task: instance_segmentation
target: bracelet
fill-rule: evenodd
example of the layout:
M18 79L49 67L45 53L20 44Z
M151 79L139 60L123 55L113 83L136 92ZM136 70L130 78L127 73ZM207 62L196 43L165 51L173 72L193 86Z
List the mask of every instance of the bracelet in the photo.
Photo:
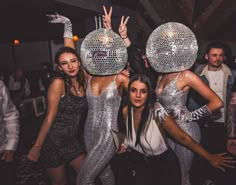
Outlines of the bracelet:
M42 147L38 147L34 145L33 148L37 150L40 150L41 148Z
M120 37L123 39L129 38L128 37L127 35L126 37L122 38L124 37Z

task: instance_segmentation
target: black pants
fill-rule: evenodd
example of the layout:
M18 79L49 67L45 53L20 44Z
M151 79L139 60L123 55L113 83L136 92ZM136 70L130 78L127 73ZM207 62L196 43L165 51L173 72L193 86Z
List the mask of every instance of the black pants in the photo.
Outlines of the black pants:
M193 163L192 173L192 178L194 182L192 182L193 185L197 184L201 184L204 180L208 179L212 181L217 185L235 185L236 183L236 169L226 168L225 167L226 171L224 172L219 169L212 167L209 162L203 159L198 156L196 156ZM227 152L226 142L227 140L226 134L226 130L224 124L224 123L215 122L207 121L209 122L201 123L200 125L202 138L201 136L201 144L208 152L215 153L222 153ZM233 155L229 154L228 155L233 157Z
M194 160L193 167L191 170L191 184L193 185L197 185L202 184L205 180L209 180L213 181L215 185L235 185L236 183L236 168L225 168L224 166L225 172L217 168L215 168L212 166L211 166L209 162L202 159L196 158L196 160ZM229 154L227 154L230 156L233 156ZM236 160L236 158L233 159Z
M200 124L201 134L201 143L204 148L209 152L216 153L225 152L226 150L226 146L227 136L225 127L223 122L217 122L207 121L207 122Z
M0 184L9 185L15 185L16 183L16 171L17 165L15 161L11 162L7 162L0 160Z
M172 150L168 148L168 150L160 155L148 157L135 151L127 152L123 154L116 155L112 161L112 166L114 173L115 177L116 185L181 185L181 175L179 163L178 159Z

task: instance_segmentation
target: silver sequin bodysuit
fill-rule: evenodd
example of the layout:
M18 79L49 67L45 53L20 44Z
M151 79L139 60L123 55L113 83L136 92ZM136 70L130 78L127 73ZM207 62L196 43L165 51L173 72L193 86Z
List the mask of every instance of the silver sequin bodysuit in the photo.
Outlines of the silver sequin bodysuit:
M164 107L170 116L172 116L180 127L196 141L199 142L200 140L200 129L197 123L195 122L190 122L186 121L186 116L185 116L188 111L185 105L186 105L186 101L188 92L184 92L178 89L176 83L178 76L177 74L176 78L171 81L163 90L160 94L156 94L160 102ZM191 151L184 147L176 143L172 140L168 138L168 142L171 147L174 151L178 157L180 162L181 167L182 179L182 185L190 185L189 175L189 171L191 167L192 164L193 154Z
M77 178L77 185L95 185L95 178L99 175L101 181L103 185L115 185L114 177L109 163L115 153L115 147L113 139L111 132L111 129L117 129L117 119L121 98L118 91L115 80L109 84L109 86L98 96L94 96L91 89L90 79L88 82L88 87L86 93L88 104L88 114L85 126L84 136L87 153L86 159L80 172Z

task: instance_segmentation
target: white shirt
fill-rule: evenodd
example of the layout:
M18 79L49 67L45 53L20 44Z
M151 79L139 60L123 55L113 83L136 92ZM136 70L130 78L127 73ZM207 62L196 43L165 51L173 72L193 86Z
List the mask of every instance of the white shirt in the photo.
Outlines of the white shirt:
M19 121L19 113L16 108L14 104L12 102L7 88L1 80L0 83L0 153L1 153L5 150L16 150L19 139L19 132L20 128Z
M11 74L9 77L9 83L8 88L11 92L11 90L14 91L20 90L21 86L21 82L19 81L15 81L13 76ZM25 78L24 88L25 90L25 96L29 96L31 93L29 82L27 78Z
M164 139L157 125L156 120L155 120L151 118L150 123L148 126L148 128L145 128L145 137L144 134L141 134L140 139L140 141L144 150L147 153L144 153L142 149L139 145L135 146L136 138L136 133L134 128L133 113L133 109L131 109L132 123L132 141L130 138L126 138L126 144L131 148L145 155L151 156L156 155L158 155L166 151L168 148ZM126 126L128 129L128 120L127 118Z
M223 93L224 83L223 85L224 78L224 74L222 70L216 71L209 71L208 69L207 74L208 72L209 82L210 88L220 97L223 102ZM213 117L214 117L218 118L213 120L216 122L225 122L224 107L219 110L213 113Z

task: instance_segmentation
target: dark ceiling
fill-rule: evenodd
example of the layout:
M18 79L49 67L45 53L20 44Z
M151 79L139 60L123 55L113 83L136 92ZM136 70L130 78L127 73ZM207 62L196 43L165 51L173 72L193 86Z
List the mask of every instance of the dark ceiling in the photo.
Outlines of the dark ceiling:
M0 32L0 43L5 42L10 42L14 39L17 38L22 41L30 41L53 40L62 39L63 29L62 25L58 24L48 24L45 14L57 12L63 14L71 19L73 26L73 32L83 38L87 33L95 28L94 16L102 12L102 5L112 5L114 8L113 18L116 29L119 23L116 19L120 19L121 14L130 15L132 19L129 24L129 33L134 39L138 39L143 41L144 43L152 31L158 26L163 23L170 21L180 22L188 26L196 35L198 39L209 40L213 40L236 41L236 27L234 26L236 22L236 0L138 0L53 0L9 0L3 3L1 1L0 14L0 21L1 25Z

